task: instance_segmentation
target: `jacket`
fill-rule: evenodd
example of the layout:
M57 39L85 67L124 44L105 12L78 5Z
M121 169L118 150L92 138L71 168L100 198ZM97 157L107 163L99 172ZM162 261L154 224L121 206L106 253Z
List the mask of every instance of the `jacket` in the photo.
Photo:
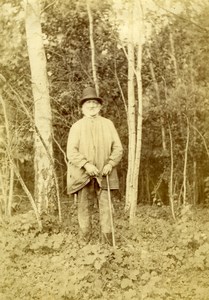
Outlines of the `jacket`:
M116 167L122 158L123 150L122 145L114 125L110 120L100 116L94 117L88 117L84 116L84 117L72 125L69 134L67 144L67 156L68 160L67 181L67 191L69 195L77 192L90 182L91 178L86 172L84 166L88 162L94 164L98 169L101 174L104 166L108 163L112 165L112 171L109 177L110 189L119 189L119 182ZM97 178L99 186L103 189L107 189L106 178L101 175Z

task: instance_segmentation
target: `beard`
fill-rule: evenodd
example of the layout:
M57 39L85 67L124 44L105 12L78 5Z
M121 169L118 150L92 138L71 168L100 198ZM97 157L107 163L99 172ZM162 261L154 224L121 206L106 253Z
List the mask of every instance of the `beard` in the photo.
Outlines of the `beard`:
M82 112L85 116L90 117L94 117L98 115L101 109L101 107L91 108L86 107L82 107Z

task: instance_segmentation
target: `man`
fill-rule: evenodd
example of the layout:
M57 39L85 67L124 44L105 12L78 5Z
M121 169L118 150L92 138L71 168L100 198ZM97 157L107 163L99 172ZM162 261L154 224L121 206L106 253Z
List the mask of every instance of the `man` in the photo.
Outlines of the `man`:
M103 99L97 96L95 89L91 87L86 87L83 92L83 95L79 102L84 117L72 125L69 133L67 145L68 170L67 179L67 189L69 194L77 193L78 207L78 219L80 231L83 240L88 243L91 237L91 215L95 200L98 199L101 231L104 240L111 244L112 238L111 218L108 197L106 177L108 174L110 190L119 189L119 184L116 167L122 157L123 149L117 132L113 124L110 120L99 115L103 103Z

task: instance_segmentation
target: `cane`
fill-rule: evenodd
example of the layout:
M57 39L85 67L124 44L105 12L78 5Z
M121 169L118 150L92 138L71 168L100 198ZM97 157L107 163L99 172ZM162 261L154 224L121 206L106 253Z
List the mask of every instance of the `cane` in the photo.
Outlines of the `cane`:
M110 214L110 218L112 233L112 240L113 246L115 249L115 235L114 228L113 219L112 208L111 195L110 191L109 178L107 174L106 177L107 183L108 199Z

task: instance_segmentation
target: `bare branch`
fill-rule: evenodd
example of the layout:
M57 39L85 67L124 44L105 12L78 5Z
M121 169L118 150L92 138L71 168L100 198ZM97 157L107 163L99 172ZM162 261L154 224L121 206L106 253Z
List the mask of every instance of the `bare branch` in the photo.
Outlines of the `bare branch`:
M8 84L8 85L12 91L13 91L16 96L16 98L20 104L27 116L31 122L34 126L35 131L43 145L45 149L49 159L52 166L53 170L54 183L56 188L56 194L58 205L59 216L59 220L60 222L62 221L61 212L61 208L59 192L59 188L58 181L56 173L54 169L54 166L53 159L45 142L37 126L35 126L33 118L28 110L28 109L22 99L19 95L9 83Z
M188 23L195 25L195 26L204 31L208 33L209 33L209 29L200 25L193 21L189 19L187 19L183 17L182 16L175 13L169 10L164 7L160 6L155 0L153 0L156 5L157 6L168 13L175 16L176 17L185 21Z
M116 61L115 62L115 77L117 81L117 82L121 95L124 105L126 113L127 113L128 110L125 98L121 85L117 74Z

